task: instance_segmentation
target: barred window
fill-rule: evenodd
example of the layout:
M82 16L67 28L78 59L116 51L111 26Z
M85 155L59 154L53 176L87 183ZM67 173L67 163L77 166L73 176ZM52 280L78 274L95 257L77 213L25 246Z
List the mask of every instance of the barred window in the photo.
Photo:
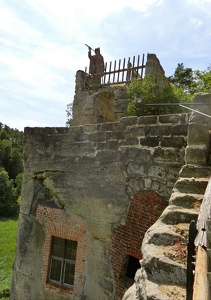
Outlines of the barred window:
M51 250L50 261L49 280L56 283L63 285L73 286L74 284L75 266L76 259L77 245L77 241L68 240L53 236L52 241Z

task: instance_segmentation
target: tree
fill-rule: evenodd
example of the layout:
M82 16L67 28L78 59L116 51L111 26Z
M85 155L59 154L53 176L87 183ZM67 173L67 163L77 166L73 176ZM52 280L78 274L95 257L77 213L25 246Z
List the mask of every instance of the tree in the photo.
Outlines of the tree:
M192 69L193 68L184 68L184 64L182 63L178 63L177 67L175 70L174 74L171 76L169 78L170 83L171 83L178 87L182 87L185 92L189 92L192 84L194 80L194 73Z
M11 179L15 179L18 174L22 172L22 166L23 164L22 157L19 150L16 148L12 148L12 149L10 157L9 166L8 170L9 176Z
M16 129L11 129L8 125L3 125L0 121L0 216L11 216L16 214L19 206L17 201L20 197L22 178L22 168L23 162L22 158L23 144L23 132L21 132Z
M4 139L0 141L0 161L1 165L5 168L6 171L9 171L10 164L10 160L12 148L12 144L10 140L6 139Z
M71 103L67 104L66 112L67 114L67 118L66 125L68 128L71 124L72 120L72 109L73 105L74 104Z
M190 93L195 94L193 93L200 92L204 92L211 93L211 67L207 67L207 70L203 71L199 71L199 70L194 71L194 80L192 84L190 89Z
M130 100L127 110L127 115L134 115L138 116L145 115L155 115L166 114L179 113L185 111L179 105L180 102L190 102L190 96L185 93L181 87L175 86L163 81L163 78L150 76L145 76L144 80L133 79L130 85L127 90ZM137 98L142 99L141 103L138 103ZM163 103L168 105L159 105Z
M23 175L24 174L20 173L16 176L15 181L16 194L17 196L21 195L21 189L22 183Z
M203 71L195 70L190 69L192 68L185 68L183 64L184 63L180 63L175 70L174 74L173 75L169 77L169 81L175 86L183 88L184 91L192 95L198 92L206 92L210 93L211 91L211 67L207 67L207 70Z
M18 209L17 199L17 195L13 184L13 181L9 179L9 175L8 174L5 170L1 170L0 173L0 217L4 216L5 217L13 216L17 215Z

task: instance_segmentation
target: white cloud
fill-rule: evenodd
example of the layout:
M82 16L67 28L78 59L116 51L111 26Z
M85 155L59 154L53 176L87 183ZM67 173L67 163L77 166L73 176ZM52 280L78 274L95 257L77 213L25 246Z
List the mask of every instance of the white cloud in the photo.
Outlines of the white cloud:
M80 23L83 23L83 18L88 19L94 21L101 21L111 14L118 13L127 7L142 12L147 12L151 6L156 5L161 5L165 0L132 0L134 1L126 0L117 1L109 0L100 2L95 0L84 1L80 0L74 2L67 0L44 0L46 1L40 0L27 0L27 2L46 17L49 21L54 22L58 22L59 26L67 29L67 24L70 25L69 30L73 29L80 26Z
M190 9L194 9L194 7L197 11L198 14L200 11L203 12L204 16L208 15L211 16L211 1L209 0L184 0L189 4L190 8Z
M203 23L203 21L197 18L192 18L191 17L190 22L193 26L198 27L202 25Z

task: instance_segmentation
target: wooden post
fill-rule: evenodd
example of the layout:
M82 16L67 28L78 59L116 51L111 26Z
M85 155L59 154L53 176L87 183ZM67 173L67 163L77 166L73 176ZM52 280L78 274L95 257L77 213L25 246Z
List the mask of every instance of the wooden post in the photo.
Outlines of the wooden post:
M196 264L195 273L195 277L193 291L193 300L200 300L198 299L208 300L208 287L209 287L207 275L207 259L208 259L206 250L202 247L199 245L197 249Z

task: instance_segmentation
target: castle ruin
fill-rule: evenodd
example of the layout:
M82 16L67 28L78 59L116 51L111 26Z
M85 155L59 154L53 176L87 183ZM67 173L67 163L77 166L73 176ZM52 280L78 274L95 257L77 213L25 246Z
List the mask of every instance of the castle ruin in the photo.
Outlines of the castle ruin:
M84 89L84 71L78 71L76 75L76 89L73 107L73 125L69 128L24 128L24 173L16 253L11 290L11 300L65 300L70 299L77 300L164 299L185 299L186 291L186 247L189 224L192 219L196 220L210 174L210 166L206 165L209 152L209 131L211 127L210 119L196 113L187 113L171 115L133 117L123 117L128 101L125 85L101 87L96 91ZM210 115L210 106L211 96L207 94L199 94L194 98L195 108ZM151 70L160 70L156 56L149 54L149 63Z

